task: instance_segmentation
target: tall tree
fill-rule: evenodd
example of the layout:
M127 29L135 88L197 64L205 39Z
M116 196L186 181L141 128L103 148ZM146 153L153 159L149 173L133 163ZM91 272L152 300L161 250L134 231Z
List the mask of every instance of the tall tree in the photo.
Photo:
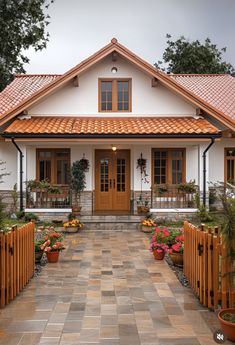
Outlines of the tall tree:
M182 36L174 42L171 38L171 35L167 34L166 36L167 40L167 47L163 54L163 61L159 61L154 65L158 68L169 73L202 74L230 74L235 76L235 70L233 66L229 63L223 61L223 55L226 51L226 48L219 49L216 44L213 44L209 38L205 39L204 43L201 43L197 40L191 42Z
M25 50L32 46L36 51L45 48L50 34L46 31L46 27L49 23L50 16L46 12L49 6L55 0L0 0L0 79L0 91L12 80L15 73L25 73L24 64L29 62L29 60L22 51Z

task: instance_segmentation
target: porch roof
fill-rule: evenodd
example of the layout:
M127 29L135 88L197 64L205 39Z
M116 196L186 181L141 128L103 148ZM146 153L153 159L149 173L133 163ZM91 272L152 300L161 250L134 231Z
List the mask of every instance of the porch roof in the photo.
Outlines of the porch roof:
M181 136L208 135L218 135L220 131L214 126L206 120L201 118L183 117L158 117L138 117L108 118L86 117L32 117L28 119L16 119L5 131L5 136L28 137L37 135L39 137L45 135L53 137L55 136L59 137L65 135L76 136L93 135L91 136L125 135L150 135L177 135Z

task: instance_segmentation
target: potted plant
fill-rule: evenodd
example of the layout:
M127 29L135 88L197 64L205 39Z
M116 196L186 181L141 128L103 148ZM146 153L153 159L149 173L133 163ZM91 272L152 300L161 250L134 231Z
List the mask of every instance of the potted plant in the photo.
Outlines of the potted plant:
M182 267L183 265L184 242L184 237L183 230L172 230L171 232L170 230L170 235L167 242L169 255L174 265Z
M73 207L73 214L75 214L80 213L81 209L81 194L84 190L86 186L86 178L84 168L84 166L80 159L77 161L73 162L71 170L71 189L74 193L74 198L75 204Z
M141 214L144 213L148 213L149 211L149 206L148 208L149 201L147 200L143 200L143 197L142 192L141 192L137 201L137 213Z
M44 248L43 245L45 241L43 239L41 240L36 240L35 243L35 263L40 263L42 256L44 252Z
M69 221L64 223L63 225L65 230L65 232L72 233L76 232L84 226L79 219L73 219Z
M192 194L197 192L197 186L195 184L195 180L191 180L188 182L179 184L177 188L179 192L183 192L187 194Z
M44 238L44 242L41 247L43 249L47 256L48 262L53 263L57 262L59 258L59 253L65 248L62 242L63 238L63 236L59 233L53 230L47 232Z
M167 252L169 247L168 248L167 241L168 239L170 234L167 228L159 229L161 228L156 228L155 232L154 233L151 238L150 243L150 251L153 253L155 260L163 260L166 252Z
M224 223L221 229L221 233L223 242L226 246L227 252L227 257L221 260L228 260L232 264L228 265L233 269L234 268L235 254L235 209L234 188L229 186L227 183L222 190L219 195L223 206L224 216ZM220 311L218 315L218 319L221 325L222 330L226 335L229 340L235 341L235 307L231 308L225 308ZM235 272L232 270L226 274L228 274L228 279L230 290L233 294L235 288L234 283L234 276Z
M156 221L151 215L146 217L144 217L146 218L141 221L141 231L145 232L146 233L150 233L155 230L156 226Z

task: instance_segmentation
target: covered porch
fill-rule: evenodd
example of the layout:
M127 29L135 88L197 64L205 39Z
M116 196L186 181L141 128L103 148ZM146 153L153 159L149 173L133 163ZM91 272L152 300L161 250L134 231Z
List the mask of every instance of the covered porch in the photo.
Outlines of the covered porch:
M86 179L86 186L81 196L82 213L88 215L97 212L132 214L136 214L139 205L145 206L151 210L166 210L185 209L195 211L198 199L208 191L209 169L207 152L212 144L221 137L217 129L204 119L184 118L79 118L31 117L23 120L18 119L4 132L5 140L13 143L18 151L17 172L19 191L25 192L26 198L23 206L28 210L37 211L54 210L71 212L74 200L70 184L70 168L73 163L84 158L89 162L89 166L85 173ZM28 185L34 181L41 182L46 180L51 186L38 188Z

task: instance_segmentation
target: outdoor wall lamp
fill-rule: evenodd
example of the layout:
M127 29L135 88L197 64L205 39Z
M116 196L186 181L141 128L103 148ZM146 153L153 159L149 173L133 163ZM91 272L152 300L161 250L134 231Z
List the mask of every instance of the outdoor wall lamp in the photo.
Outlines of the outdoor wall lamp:
M117 67L112 67L111 70L112 73L115 74L116 74L118 70Z
M112 147L112 151L114 152L118 149L117 148L116 146L112 144L111 147Z

